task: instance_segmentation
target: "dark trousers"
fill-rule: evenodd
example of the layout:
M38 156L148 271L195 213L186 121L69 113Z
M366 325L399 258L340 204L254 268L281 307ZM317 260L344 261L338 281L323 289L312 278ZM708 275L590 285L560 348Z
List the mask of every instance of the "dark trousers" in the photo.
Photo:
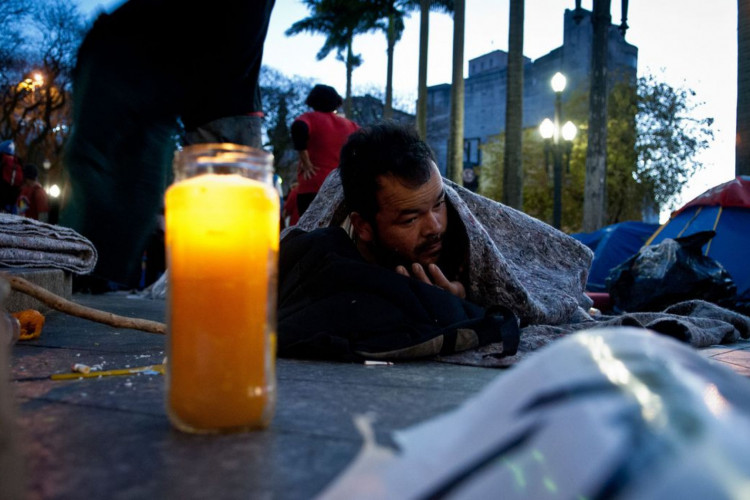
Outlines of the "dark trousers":
M219 118L242 115L259 110L257 84L263 45L274 0L215 0L211 3L174 0L130 0L110 15L101 15L82 43L74 75L73 126L65 154L65 165L71 181L59 224L71 227L91 240L99 253L94 275L129 286L136 286L139 282L141 258L163 203L163 194L171 178L171 163L177 143L179 117L188 131Z

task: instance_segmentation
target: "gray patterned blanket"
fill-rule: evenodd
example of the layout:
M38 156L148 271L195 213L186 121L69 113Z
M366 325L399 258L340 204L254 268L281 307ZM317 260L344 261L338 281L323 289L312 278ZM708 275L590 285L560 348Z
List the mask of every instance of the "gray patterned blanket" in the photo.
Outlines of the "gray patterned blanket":
M91 273L96 263L97 257L97 251L90 241L72 229L46 223L20 216L2 213L0 217L0 266L15 267L57 268L81 274Z
M660 312L648 312L628 313L618 316L599 316L586 321L564 325L531 325L522 329L517 353L512 356L503 356L501 344L492 344L475 349L439 358L439 361L476 366L501 367L508 367L523 359L534 351L558 339L574 332L595 328L615 326L630 326L646 328L655 332L675 338L696 348L737 342L743 339L750 339L750 318L708 302L700 300L692 300L675 304Z
M476 194L444 179L447 200L456 211L465 227L469 243L469 285L467 289L467 300L485 307L500 305L507 307L519 317L522 324L545 324L554 325L591 320L587 312L592 303L584 291L593 254L588 248L574 239L544 223L521 212ZM342 225L348 214L338 173L336 169L328 177L314 201L302 217L296 227L308 231L323 227Z

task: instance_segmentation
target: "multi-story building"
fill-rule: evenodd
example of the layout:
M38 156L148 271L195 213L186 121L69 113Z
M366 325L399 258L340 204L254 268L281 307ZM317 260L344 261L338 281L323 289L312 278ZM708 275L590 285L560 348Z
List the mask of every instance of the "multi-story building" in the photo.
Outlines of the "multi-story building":
M537 127L545 117L552 117L555 95L550 86L551 77L560 70L567 78L567 96L571 90L587 91L589 87L593 31L591 20L591 12L582 10L580 19L575 19L575 11L566 9L564 16L564 32L563 45L534 61L524 57L523 128ZM481 164L479 145L486 143L488 139L504 131L507 83L507 52L497 50L469 60L469 76L464 80L465 90L464 116L465 161L470 165ZM427 139L437 156L440 169L445 175L450 127L450 112L451 84L442 84L428 88L427 120ZM625 41L617 26L611 24L609 32L608 55L608 73L611 83L620 78L636 79L637 59L637 48Z

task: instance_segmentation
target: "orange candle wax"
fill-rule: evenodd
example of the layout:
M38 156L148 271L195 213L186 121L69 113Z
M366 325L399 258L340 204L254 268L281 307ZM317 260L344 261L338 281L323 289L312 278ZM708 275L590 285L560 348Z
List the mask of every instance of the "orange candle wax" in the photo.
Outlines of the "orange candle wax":
M267 427L272 415L275 399L275 285L279 235L279 201L277 192L263 183L237 175L205 174L176 183L166 192L166 241L168 260L168 315L167 408L170 419L176 427L191 432L217 432Z

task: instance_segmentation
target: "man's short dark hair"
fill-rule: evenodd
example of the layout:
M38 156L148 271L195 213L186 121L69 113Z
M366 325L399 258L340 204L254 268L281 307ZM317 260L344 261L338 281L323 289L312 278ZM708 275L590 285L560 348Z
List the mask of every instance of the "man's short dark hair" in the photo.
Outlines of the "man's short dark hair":
M390 122L383 122L360 129L351 135L341 150L339 172L341 177L346 205L351 212L358 212L366 221L373 223L378 209L376 193L380 187L377 181L377 177L392 175L408 186L415 188L424 184L430 179L435 158L431 149L419 136L413 127Z
M326 85L316 84L310 92L305 103L316 111L327 112L334 112L343 102L342 98L333 87Z

